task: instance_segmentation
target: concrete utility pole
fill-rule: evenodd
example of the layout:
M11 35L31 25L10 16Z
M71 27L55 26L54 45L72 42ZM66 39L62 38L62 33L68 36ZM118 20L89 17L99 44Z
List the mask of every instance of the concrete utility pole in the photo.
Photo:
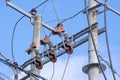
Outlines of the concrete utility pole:
M99 63L98 62L98 61L96 53L94 47L92 38L90 32L89 34L89 51L88 49L89 53L88 51L89 59L89 64ZM91 68L89 68L89 70L88 74L89 80L99 80L99 66L91 66ZM89 22L91 26L92 24L97 22L97 13L96 9L94 9L88 12L89 13L88 17L89 15ZM96 48L98 51L98 28L94 28L96 29L93 29L92 33ZM94 7L92 6L96 6L96 1L94 0L89 0L89 8Z
M84 66L83 68L83 72L87 74L88 74L89 80L99 80L99 73L105 71L106 70L106 66L104 64L100 63L99 63L98 59L100 59L97 57L100 57L96 54L98 54L98 27L97 27L93 29L92 32L90 30L91 33L89 33L88 44L89 48L88 46L89 50L88 48L88 62L89 64ZM88 21L89 24L90 29L91 27L91 25L95 23L97 23L97 12L96 7L97 9L97 4L96 0L89 0L88 5L89 3L88 7L87 11L88 11L87 15L89 16L87 16L89 23Z
M34 16L33 14L33 19L32 23L34 26L33 39L33 41L36 45L36 50L39 50L40 46L40 35L41 21L41 16L37 14L35 14ZM34 64L31 64L31 69L30 69L32 73L37 74L35 75L40 75L40 71L38 70ZM40 80L38 78L31 76L30 75L30 80ZM35 51L32 51L31 56L32 54L32 58L36 57Z

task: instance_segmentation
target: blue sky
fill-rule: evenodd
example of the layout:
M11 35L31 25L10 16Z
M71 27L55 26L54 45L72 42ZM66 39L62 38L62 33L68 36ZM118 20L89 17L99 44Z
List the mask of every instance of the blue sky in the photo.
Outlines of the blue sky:
M0 38L0 46L1 44L0 51L2 53L12 61L11 52L11 40L13 28L17 20L23 15L7 6L5 2L5 0L1 0L0 3ZM28 48L32 41L33 31L33 27L30 22L30 20L26 17L25 16L18 24L15 32L14 43L14 50L15 58L19 65L23 64L26 61L32 57L24 51ZM82 72L82 67L88 63L88 44L86 41L86 43L74 49L74 53L71 56L69 64L64 80L86 80L88 79L87 75ZM120 41L119 34L120 26L119 28L120 22L119 23L120 17L114 13L110 11L107 11L107 20L108 34L109 38L110 48L113 64L113 66L118 73L120 73L120 66L119 62L120 50ZM72 16L84 8L84 0L58 0L53 0L55 5L56 11L59 18L60 19L64 19ZM80 14L74 18L63 23L65 31L70 35L70 36L87 27L88 26L85 14L82 13ZM53 27L55 27L56 26L58 22L52 20L57 20L54 10L51 4L51 0L49 0L46 4L42 6L37 9L38 13L42 15L42 20L47 23ZM45 0L11 0L11 2L12 2L21 8L28 12L39 4ZM67 57L68 55L66 54L60 57L59 57L57 62L55 65L55 74L53 80L61 80L62 75L66 62ZM99 53L102 57L108 61L108 57L106 47L105 36L104 32L103 34L99 36ZM50 79L52 72L52 63L47 63L49 64L46 64L40 74L44 76L48 79ZM0 72L6 74L12 78L13 78L13 71L7 66L1 63L0 64ZM117 10L120 11L120 1L108 0L108 4ZM104 23L103 18L104 20L103 14L99 14L101 15L98 15L98 28L104 27ZM52 41L54 45L61 41L61 39L57 36L51 36L51 41ZM45 34L44 34L43 28L41 33L42 37L41 37L42 39L44 35L50 33L50 31L45 29ZM111 75L110 69L107 66L107 70L105 71L106 75ZM100 80L104 80L102 75L100 75ZM113 80L112 78L108 76L108 80ZM119 80L120 78L116 75L117 80ZM103 7L102 6L99 10L103 9ZM48 21L52 21L53 22L48 22ZM42 48L41 51L43 51Z

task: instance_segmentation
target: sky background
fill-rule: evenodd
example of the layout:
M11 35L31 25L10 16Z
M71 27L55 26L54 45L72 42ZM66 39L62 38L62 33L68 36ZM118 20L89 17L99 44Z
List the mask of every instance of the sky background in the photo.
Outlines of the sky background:
M13 29L16 22L23 15L6 5L5 0L0 0L0 46L0 52L3 53L6 58L10 59L11 63L13 61L12 58L11 45L11 41ZM31 56L26 54L25 50L28 49L32 41L33 33L33 27L30 22L30 20L26 17L24 17L18 24L15 32L14 41L14 53L15 59L18 63L20 67L23 63L31 58ZM74 51L70 58L70 60L67 69L64 79L65 80L88 80L88 76L82 72L82 68L84 65L88 64L88 41L80 46L74 49ZM119 36L120 32L120 17L116 14L108 10L107 13L107 23L109 42L110 48L113 65L114 69L120 74L120 65L119 61L120 53L120 40ZM84 8L84 0L53 0L54 2L57 14L60 20L63 19L67 18L72 16ZM76 17L65 22L63 24L65 31L71 36L88 26L86 16L86 15L82 13L77 16ZM42 20L51 26L54 27L56 26L58 22L52 5L50 0L47 3L37 9L37 12L42 15ZM68 56L69 55L65 54L58 58L58 59L56 63L55 64L55 74L53 78L53 80L61 80L64 69L67 59ZM11 2L28 12L33 8L40 4L40 3L44 1L45 0L11 0ZM104 59L108 61L107 49L106 46L105 35L103 32L103 34L99 36L98 41L99 39L99 53ZM53 65L50 61L50 63L46 64L41 71L41 75L50 80L52 73ZM13 78L13 72L10 67L7 66L2 63L0 63L0 72L1 72L7 75L12 78ZM115 9L119 11L120 11L120 1L118 0L108 0L107 4L111 6ZM105 15L102 14L98 15L98 28L100 28L104 27L104 16ZM61 40L61 39L57 36L51 36L50 38L54 45L62 41ZM108 66L107 67L106 65L107 69L105 72L108 80L113 80L111 72ZM44 28L42 28L41 32L41 36L42 40L45 34L49 35L50 31ZM101 73L100 76L100 80L104 80L104 79ZM40 52L43 52L43 47L41 46ZM120 80L120 77L116 76L117 80ZM98 9L101 11L104 8L102 7ZM21 73L20 72L20 76L23 76L25 74ZM82 37L77 40L76 41L80 40ZM0 58L2 58L1 55Z

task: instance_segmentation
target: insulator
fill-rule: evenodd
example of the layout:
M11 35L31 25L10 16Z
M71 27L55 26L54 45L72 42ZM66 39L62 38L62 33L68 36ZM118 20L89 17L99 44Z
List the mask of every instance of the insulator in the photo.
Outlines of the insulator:
M51 42L48 36L46 34L44 40L40 40L40 44L42 45L49 44Z
M32 63L35 64L36 68L39 70L41 70L43 67L41 59L37 59Z
M53 51L49 52L49 54L47 55L49 58L51 62L55 63L57 60L57 58L55 52L51 52Z
M53 52L55 51L55 47L54 49L52 42L50 42L49 45L50 50Z
M55 35L61 35L59 34L64 32L64 30L63 25L60 23L57 25L57 29L52 31L52 34Z
M31 53L32 49L35 49L36 47L36 42L35 44L34 40L30 46L31 47L26 50L26 51L29 55Z
M64 43L66 44L61 47L64 48L66 51L66 53L71 54L73 53L73 48L71 44L69 43Z
M32 43L30 47L31 48L36 48L36 44L33 40Z
M70 43L69 35L66 33L64 33L64 37L67 43Z

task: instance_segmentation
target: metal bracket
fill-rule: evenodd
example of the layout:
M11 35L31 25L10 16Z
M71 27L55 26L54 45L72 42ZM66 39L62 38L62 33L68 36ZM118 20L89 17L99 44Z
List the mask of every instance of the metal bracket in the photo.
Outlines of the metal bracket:
M99 66L99 63L90 63L92 64L85 65L82 69L82 71L87 74L88 74L90 68L95 67L99 67L99 73L101 73L100 65L101 65L101 66L104 72L106 70L106 66L103 64L101 63Z

